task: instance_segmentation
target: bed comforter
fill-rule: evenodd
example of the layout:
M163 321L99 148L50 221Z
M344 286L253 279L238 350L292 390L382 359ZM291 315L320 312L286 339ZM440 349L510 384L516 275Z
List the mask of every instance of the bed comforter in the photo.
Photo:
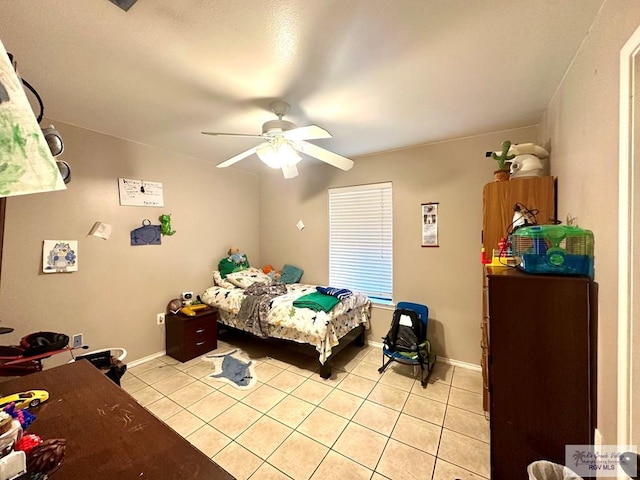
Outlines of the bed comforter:
M314 345L319 354L319 360L323 365L331 353L332 347L336 346L342 336L360 325L369 328L371 305L370 299L365 295L355 292L350 297L343 299L329 312L315 311L308 308L298 308L293 306L293 301L302 296L316 291L316 285L296 284L287 284L286 293L270 299L269 306L261 326L262 333L268 337L284 339ZM214 286L207 289L201 297L203 302L218 309L220 323L242 330L251 331L246 322L237 316L246 297L245 290L241 288L227 288Z

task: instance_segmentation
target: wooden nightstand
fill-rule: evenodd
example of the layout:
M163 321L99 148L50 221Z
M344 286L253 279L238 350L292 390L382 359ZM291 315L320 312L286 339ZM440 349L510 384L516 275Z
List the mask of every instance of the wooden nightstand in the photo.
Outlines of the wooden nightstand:
M199 356L207 353L217 348L217 326L218 314L217 309L198 310L195 316L187 316L181 313L175 314L168 314L166 317L166 354L182 362L185 362Z

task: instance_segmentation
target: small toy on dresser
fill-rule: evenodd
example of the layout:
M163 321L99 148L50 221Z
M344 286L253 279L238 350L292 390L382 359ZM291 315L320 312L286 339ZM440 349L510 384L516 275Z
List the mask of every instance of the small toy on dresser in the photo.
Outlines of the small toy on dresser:
M167 305L167 313L177 314L179 312L183 305L182 304L182 299L178 298L175 298L170 301Z
M182 292L181 297L182 302L182 306L188 306L195 302L193 302L193 292Z
M516 156L511 160L510 171L510 178L538 177L543 175L545 168L541 160L549 158L549 153L542 147L531 143L513 144L509 151Z
M193 304L181 308L180 311L183 314L189 316L196 316L197 314L196 312L200 310L205 310L209 308L207 305L203 304Z

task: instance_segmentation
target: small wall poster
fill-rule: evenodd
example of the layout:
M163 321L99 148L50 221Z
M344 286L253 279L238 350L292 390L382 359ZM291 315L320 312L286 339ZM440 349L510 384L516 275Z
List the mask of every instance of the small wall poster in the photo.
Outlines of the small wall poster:
M422 205L422 247L438 247L438 203L426 203Z
M119 193L121 206L137 206L160 207L164 206L163 195L163 183L132 179L119 178Z
M100 222L95 222L95 223L90 232L90 235L107 240L108 240L111 234L112 230L112 225Z
M77 256L78 246L78 241L60 240L45 240L43 247L43 273L50 273L73 272L78 271L78 260Z

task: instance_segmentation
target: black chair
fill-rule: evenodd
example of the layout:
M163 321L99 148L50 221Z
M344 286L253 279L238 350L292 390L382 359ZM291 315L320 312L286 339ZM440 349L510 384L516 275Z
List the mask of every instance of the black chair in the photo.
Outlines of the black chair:
M426 339L428 322L428 306L410 302L399 302L395 305L397 309L405 309L415 311L423 325L424 337L419 345L420 351L420 355L417 353L408 355L406 352L399 352L389 349L387 345L383 345L383 353L382 366L378 369L379 373L383 373L391 362L396 361L402 364L417 366L419 365L421 369L421 386L426 387L427 381L432 368L435 363L435 355L431 350L430 342Z

